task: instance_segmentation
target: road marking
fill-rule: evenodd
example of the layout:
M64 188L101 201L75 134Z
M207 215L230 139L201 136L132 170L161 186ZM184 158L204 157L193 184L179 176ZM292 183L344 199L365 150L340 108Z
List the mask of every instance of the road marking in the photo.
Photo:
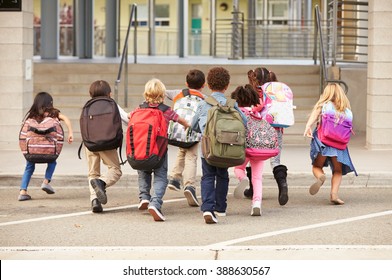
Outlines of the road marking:
M29 223L43 221L73 217L77 216L90 215L98 215L89 211L82 211L84 212L79 212L66 214L50 216L43 217L23 220L6 222L0 223L0 227L12 225L15 225ZM105 212L121 210L134 208L138 208L138 204L134 204L130 205L122 206L117 207L105 208ZM169 203L181 201L185 201L187 199L185 198L181 198L177 199L172 199L163 201L166 203Z
M386 211L370 214L354 217L337 220L321 223L292 228L287 229L264 233L246 237L229 240L209 245L208 247L212 249L217 248L215 247L221 248L225 246L230 246L239 243L270 237L290 233L323 227L335 225L352 222L362 220L374 218L388 215L392 215L392 210L388 210L390 211Z

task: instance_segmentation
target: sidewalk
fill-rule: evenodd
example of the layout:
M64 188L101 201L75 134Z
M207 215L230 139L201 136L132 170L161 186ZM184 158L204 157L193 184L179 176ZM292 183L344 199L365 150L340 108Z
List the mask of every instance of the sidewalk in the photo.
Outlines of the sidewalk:
M392 150L367 150L365 146L365 135L356 135L352 137L349 149L351 157L359 177L355 177L353 173L344 176L342 186L364 187L381 186L392 187ZM309 146L310 140L305 141L309 144L301 145L284 145L281 157L281 163L288 167L288 182L290 187L297 187L308 186L314 181L311 171L311 166L309 154L310 149ZM60 184L57 180L63 180L60 185L85 186L87 173L87 163L84 153L82 152L82 160L78 159L77 153L80 143L77 141L70 145L66 143L59 158L53 180L54 185ZM17 186L23 173L25 165L25 160L17 145L14 150L2 150L0 160L0 186ZM137 179L137 173L127 162L122 168L123 172L123 176L117 184L125 186L131 182L131 185ZM264 169L264 187L272 186L276 187L269 162L268 160ZM169 172L173 166L177 151L177 147L169 146ZM47 165L37 164L33 179L41 179ZM229 172L233 179L230 184L236 184L234 177L233 168L229 168ZM199 161L197 175L201 177L201 169ZM327 176L331 174L329 168L325 168ZM122 151L123 160L125 158L125 147Z

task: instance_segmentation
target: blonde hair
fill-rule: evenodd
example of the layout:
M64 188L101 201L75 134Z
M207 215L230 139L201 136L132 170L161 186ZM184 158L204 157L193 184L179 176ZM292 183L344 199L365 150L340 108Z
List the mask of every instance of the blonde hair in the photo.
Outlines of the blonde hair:
M162 103L164 101L165 93L166 89L164 85L159 79L153 78L146 83L145 86L144 94L143 95L147 103L156 104Z
M344 113L347 108L351 109L350 103L344 91L340 85L336 83L328 83L325 88L317 103L315 104L314 109L316 110L323 106L323 104L324 104L329 101L333 103L337 112L342 113Z

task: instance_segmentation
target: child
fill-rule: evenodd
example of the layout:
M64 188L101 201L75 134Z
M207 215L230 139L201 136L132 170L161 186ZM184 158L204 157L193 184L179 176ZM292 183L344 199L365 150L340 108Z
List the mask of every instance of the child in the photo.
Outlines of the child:
M343 114L350 119L352 119L352 114L350 108L350 103L342 88L337 83L329 83L325 88L323 93L315 105L306 125L304 135L312 139L310 145L311 147L310 154L312 162L312 171L317 181L310 187L309 191L311 195L315 195L323 184L326 178L326 177L322 167L330 165L332 172L330 202L336 205L341 205L345 202L338 197L338 193L342 178L342 175L345 175L350 172L354 172L356 176L357 174L350 157L348 148L341 150L324 144L319 140L316 127L312 134L312 128L311 128L314 123L319 122L322 111L323 105L332 106L339 115Z
M229 187L229 179L228 168L220 168L211 165L201 156L202 166L201 190L202 204L201 209L203 212L204 221L208 224L214 224L218 222L215 214L222 216L226 216L228 185ZM228 87L230 82L230 74L224 67L215 67L210 69L207 76L207 83L212 92L211 96L215 98L220 104L225 104L227 99L224 94ZM191 125L192 129L203 133L206 126L208 111L212 106L203 100L199 104ZM239 109L237 105L235 105L235 109L239 112L245 124L246 124L246 117Z
M86 148L85 149L86 156L88 163L88 175L90 195L91 207L93 213L101 213L103 210L102 204L107 204L106 188L107 188L113 185L119 180L122 175L117 149L113 149L93 152ZM91 98L104 97L111 98L112 91L108 82L101 80L97 80L90 85L89 93ZM128 122L128 115L121 107L117 105L119 109L122 122L126 125ZM107 172L104 177L101 174L101 166L100 168L101 160L107 168Z
M195 184L196 182L197 162L198 156L199 145L198 143L189 148L179 148L176 161L169 178L168 188L177 191L181 191L181 181L183 182L184 188L184 194L187 199L189 206L200 206L196 194ZM186 77L186 86L193 91L189 93L199 96L203 100L205 96L201 92L205 84L205 76L203 72L196 69L194 69L189 71ZM170 100L174 100L180 97L182 90L166 90L166 95Z
M278 201L281 206L285 205L288 201L288 196L287 173L287 166L280 164L280 157L282 148L283 138L283 128L275 127L278 137L279 154L277 156L270 159L270 164L273 171L274 177L278 185L279 192L278 197ZM263 67L259 67L254 70L248 71L248 78L249 82L259 94L261 99L261 106L258 107L259 110L262 110L264 104L263 99L262 85L268 82L276 82L277 78L274 72L272 72L267 69ZM246 197L251 198L253 197L253 187L251 182L249 189L244 190L243 195ZM251 169L247 166L247 175L250 181L251 179ZM234 194L239 193L243 193L239 190ZM245 187L242 185L243 189Z
M250 162L250 167L252 171L252 175L251 179L253 188L253 194L252 203L251 216L261 216L262 210L261 211L262 197L262 176L264 164L264 160L246 157L245 161L242 165L234 167L234 172L236 177L239 181L239 185L243 185L248 186L249 181L245 172L246 165ZM245 87L239 86L230 96L237 101L238 105L245 115L253 114L261 118L260 112L254 112L253 109L256 106L260 104L259 98L259 94L255 91L251 85L247 84ZM240 187L235 189L242 189Z
M168 163L167 158L167 153L166 153L163 160L163 164L158 168L157 168L152 171L146 171L138 170L139 196L140 199L139 210L144 210L148 208L149 213L152 215L155 221L164 221L165 217L162 212L161 209L163 203L162 199L165 193L168 182L167 177L167 167ZM165 93L166 89L163 83L157 79L151 79L145 84L144 98L149 107L157 108L164 101ZM188 128L189 124L175 112L169 108L163 113L168 126L170 120L178 122L186 128ZM152 185L152 173L154 173L154 180L153 184L154 188L154 193L152 196L150 192Z
M68 143L73 143L73 132L71 123L68 117L63 114L57 109L53 107L53 98L49 93L45 92L39 92L35 97L33 104L30 109L27 113L24 119L32 118L40 122L46 117L56 118L65 123L67 127L68 133ZM35 169L35 163L27 161L21 184L20 191L18 198L19 201L31 200L31 196L27 192L27 188ZM57 163L55 160L54 162L48 163L45 174L45 178L41 186L42 190L49 194L54 194L55 192L51 185L49 184L52 178Z

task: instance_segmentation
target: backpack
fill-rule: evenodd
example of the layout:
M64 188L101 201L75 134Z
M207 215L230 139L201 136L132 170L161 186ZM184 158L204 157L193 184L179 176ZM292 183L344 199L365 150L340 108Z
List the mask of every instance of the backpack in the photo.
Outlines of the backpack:
M64 132L59 120L57 118L45 117L41 122L37 122L37 120L30 118L25 120L21 128L19 135L19 145L23 154L27 161L35 163L50 163L56 160L61 152L63 146L64 136Z
M196 90L188 89L183 89L174 99L174 104L173 109L179 116L183 118L190 124L196 112L197 106L200 101L204 99L203 95ZM189 148L198 143L201 139L201 133L199 133L190 129L185 130L183 126L177 122L171 121L170 120L168 130L168 143L171 145L183 148Z
M295 106L293 106L293 93L291 89L285 84L280 82L269 82L262 86L264 106L262 113L263 118L267 120L273 127L288 127L294 125L294 114L293 109L295 109Z
M80 129L83 142L87 149L92 152L116 149L122 146L123 136L122 122L117 103L111 97L96 97L91 99L84 105L80 118Z
M345 113L337 113L335 108L332 102L327 102L322 106L321 119L317 131L319 140L324 144L328 146L336 148L342 150L346 149L347 145L350 141L351 133L353 133L352 124L353 115L350 109L346 108Z
M260 116L250 111L246 111L245 114L247 117L246 149L245 151L248 158L252 158L260 160L265 160L275 156L279 154L278 142L278 138L276 130L265 120Z
M226 168L241 165L245 160L245 137L246 129L240 114L234 107L235 103L235 100L228 98L225 105L221 105L214 97L208 97L205 101L212 106L208 112L207 120L202 139L202 149L203 155L208 164L222 168Z
M147 103L143 103L136 109L132 112L127 129L126 140L126 151L128 163L130 164L133 169L147 171L151 171L160 167L167 152L168 143L167 134L167 122L163 114L163 112L169 109L170 107L162 103L157 107L150 107Z

